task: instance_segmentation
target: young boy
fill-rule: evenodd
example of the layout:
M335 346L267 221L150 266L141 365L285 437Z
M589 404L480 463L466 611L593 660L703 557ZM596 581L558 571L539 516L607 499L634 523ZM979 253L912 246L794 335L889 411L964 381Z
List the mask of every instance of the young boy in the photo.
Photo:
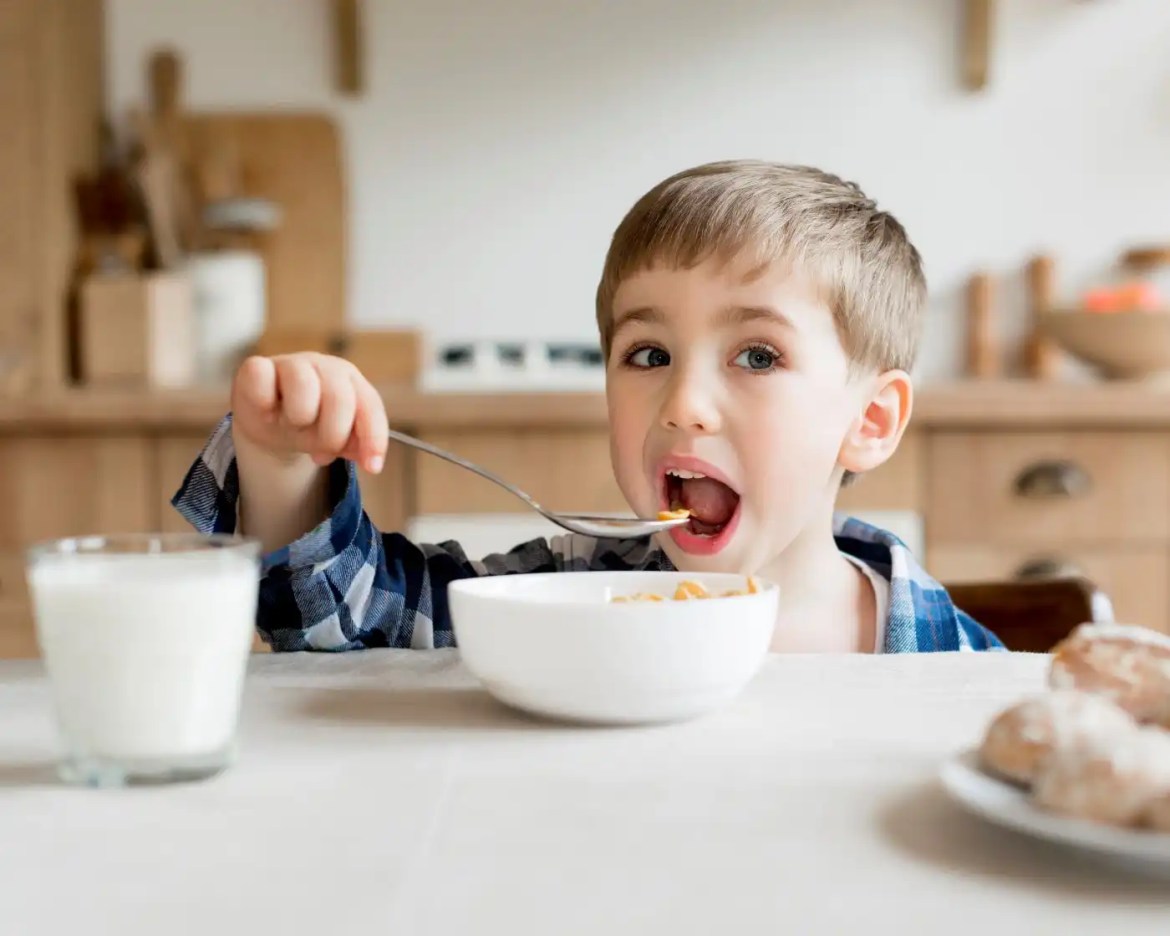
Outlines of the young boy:
M385 451L387 418L380 396L346 361L308 353L245 361L233 382L232 411L216 430L173 502L201 532L244 532L259 539L267 552L257 626L276 650L339 650L380 646L427 648L453 645L445 588L452 579L481 575L619 568L754 572L780 584L783 596L772 649L786 651L909 652L1000 648L1000 641L953 606L944 590L923 572L897 537L854 520L834 518L834 502L842 482L880 466L895 452L911 414L913 364L926 291L919 255L900 224L849 183L814 169L759 162L725 162L696 167L665 180L640 199L615 231L597 292L597 318L606 357L612 464L625 499L640 517L680 505L692 511L690 525L650 541L602 541L570 535L521 544L508 553L471 561L457 545L427 546L377 531L363 511L353 462L380 472Z

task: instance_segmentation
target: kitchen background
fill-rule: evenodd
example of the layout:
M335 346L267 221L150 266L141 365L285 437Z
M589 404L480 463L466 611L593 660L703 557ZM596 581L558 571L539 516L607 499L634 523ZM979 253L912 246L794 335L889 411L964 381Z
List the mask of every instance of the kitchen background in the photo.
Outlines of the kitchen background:
M227 378L244 353L310 348L348 355L378 382L399 427L493 467L555 509L624 510L610 472L592 296L610 232L634 199L663 175L706 160L743 156L812 163L857 181L904 222L924 255L932 292L913 427L894 461L844 493L841 507L896 529L944 582L1084 574L1105 589L1122 618L1170 630L1170 56L1170 4L1160 0L603 0L8 0L0 6L0 218L0 647L0 656L34 654L21 551L37 539L85 533L184 529L167 501L227 403ZM385 475L362 480L369 510L380 524L428 539L459 537L476 553L547 530L505 495L435 460L393 447Z
M339 95L333 81L329 0L108 0L107 67L111 113L143 103L143 59L158 44L175 45L186 57L189 104L195 108L311 107L334 115L342 131L350 199L350 316L355 323L421 325L440 338L525 336L534 316L551 338L593 340L592 297L608 238L625 209L650 185L679 168L717 158L748 156L811 163L857 181L904 222L924 254L934 296L920 372L927 377L954 375L962 361L962 297L966 279L977 267L1003 274L1003 326L1011 337L1023 330L1022 268L1030 253L1043 249L1059 256L1069 289L1097 276L1131 243L1165 238L1170 189L1170 4L1157 0L1003 0L997 5L989 83L975 94L960 83L964 0L364 0L365 90L356 98Z

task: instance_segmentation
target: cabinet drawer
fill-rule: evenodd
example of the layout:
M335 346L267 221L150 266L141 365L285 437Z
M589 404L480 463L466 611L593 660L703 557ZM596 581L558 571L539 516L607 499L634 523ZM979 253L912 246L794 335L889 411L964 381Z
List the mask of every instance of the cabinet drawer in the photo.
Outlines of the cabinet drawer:
M488 468L532 495L541 504L552 509L579 512L629 510L613 478L610 462L608 434L605 430L540 430L526 431L484 431L423 434L424 439ZM507 513L525 509L517 499L500 488L460 468L423 453L415 453L416 500L413 506L415 515L440 514Z
M1062 567L1068 571L1082 574L1103 590L1112 602L1116 619L1121 622L1141 625L1170 632L1170 591L1167 574L1170 570L1170 548L1118 548L1051 550L994 547L990 546L935 545L928 552L928 572L944 584L977 581L1003 581L1020 577L1030 566L1036 569L1042 564Z
M928 492L928 539L938 542L990 541L1003 543L1048 544L1160 543L1170 538L1170 440L1163 434L1137 432L1111 433L1064 434L941 433L930 440Z

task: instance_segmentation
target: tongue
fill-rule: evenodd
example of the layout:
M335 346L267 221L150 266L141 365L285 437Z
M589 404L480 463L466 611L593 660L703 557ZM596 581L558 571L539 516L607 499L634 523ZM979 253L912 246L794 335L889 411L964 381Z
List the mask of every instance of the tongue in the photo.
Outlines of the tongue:
M718 526L725 525L731 518L736 508L739 498L735 492L722 482L709 478L683 479L680 493L683 506L689 510L694 518L707 525Z

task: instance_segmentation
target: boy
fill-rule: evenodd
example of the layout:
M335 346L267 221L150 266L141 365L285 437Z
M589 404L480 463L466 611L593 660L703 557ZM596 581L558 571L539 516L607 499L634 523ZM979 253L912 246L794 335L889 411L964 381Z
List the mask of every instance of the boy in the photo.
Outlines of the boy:
M853 185L814 169L757 162L726 162L697 167L667 179L638 200L614 234L597 292L597 318L606 357L612 464L622 492L637 516L683 505L692 512L690 524L652 541L600 541L569 535L522 544L508 553L471 562L457 545L422 546L376 530L362 510L353 462L380 472L387 443L384 405L372 386L348 362L309 353L244 362L233 383L232 407L175 496L175 506L201 531L244 532L259 539L267 552L257 626L276 650L451 646L445 585L456 577L601 568L753 572L779 583L783 597L772 649L788 651L903 652L1000 648L998 639L956 609L895 536L853 520L833 517L840 484L885 462L895 451L911 413L911 369L926 293L920 258L900 224Z

